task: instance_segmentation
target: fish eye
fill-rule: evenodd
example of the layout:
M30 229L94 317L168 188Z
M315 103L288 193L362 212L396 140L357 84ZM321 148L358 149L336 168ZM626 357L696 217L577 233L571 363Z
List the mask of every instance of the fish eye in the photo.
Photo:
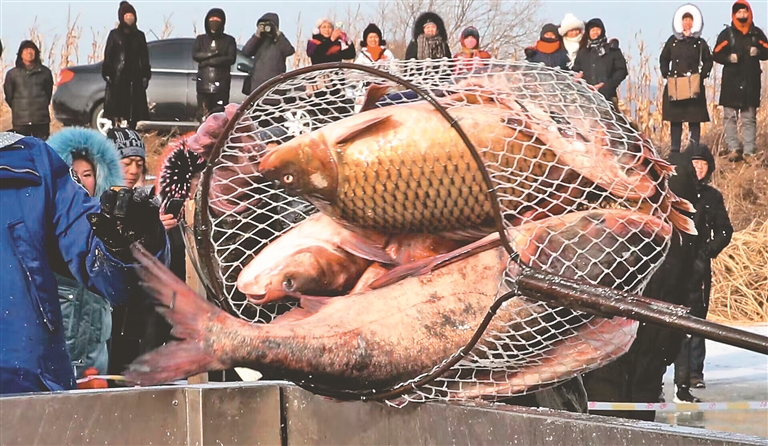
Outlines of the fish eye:
M295 284L294 280L290 277L286 277L283 281L283 288L287 291L293 291L295 288Z
M293 182L294 178L292 174L285 174L282 179L283 183L286 184L290 184Z

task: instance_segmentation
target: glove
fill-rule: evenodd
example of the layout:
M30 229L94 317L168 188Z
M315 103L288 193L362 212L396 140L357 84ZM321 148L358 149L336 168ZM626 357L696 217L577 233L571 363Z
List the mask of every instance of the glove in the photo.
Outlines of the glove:
M112 80L110 76L105 76L104 78L108 86L109 85L110 85Z
M142 83L144 91L145 90L148 88L149 79L145 78L142 78Z
M536 49L532 47L528 47L524 49L524 51L526 58L530 58L534 56L536 53Z
M738 58L737 54L733 53L729 56L729 61L732 63L738 63Z
M130 252L130 245L134 242L140 242L149 251L156 254L164 247L166 242L164 229L159 217L159 205L156 199L143 188L134 189L122 188L118 191L111 189L106 191L100 196L101 209L100 213L93 213L86 215L94 233L104 244L107 251L116 258L124 263L132 263L134 259Z
M751 57L757 57L758 55L758 51L757 47L751 47L750 49L750 53L749 53Z

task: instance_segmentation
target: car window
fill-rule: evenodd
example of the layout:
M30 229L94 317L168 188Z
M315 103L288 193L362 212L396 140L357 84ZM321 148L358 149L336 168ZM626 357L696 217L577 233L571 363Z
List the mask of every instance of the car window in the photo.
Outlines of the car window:
M175 70L194 70L194 62L192 58L192 48L193 40L189 39L174 40L150 42L148 45L150 64L153 70L166 70L170 69Z

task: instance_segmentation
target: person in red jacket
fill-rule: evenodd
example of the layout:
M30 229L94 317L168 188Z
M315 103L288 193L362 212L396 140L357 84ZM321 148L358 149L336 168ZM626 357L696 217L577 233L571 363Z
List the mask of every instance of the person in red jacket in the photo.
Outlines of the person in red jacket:
M455 74L467 73L475 70L476 68L484 66L483 59L489 59L492 57L490 53L480 48L480 39L479 32L475 27L469 26L463 30L460 37L461 51L453 56L456 60L456 64L454 70Z

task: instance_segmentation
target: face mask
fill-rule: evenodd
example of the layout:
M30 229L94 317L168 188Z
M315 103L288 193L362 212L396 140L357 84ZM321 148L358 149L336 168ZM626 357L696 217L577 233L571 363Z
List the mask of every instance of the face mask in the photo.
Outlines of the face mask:
M221 22L217 21L210 21L209 24L209 29L214 33L218 32L221 28Z
M748 20L748 18L746 17L742 18L737 18L737 22L738 21L743 24L746 24Z

